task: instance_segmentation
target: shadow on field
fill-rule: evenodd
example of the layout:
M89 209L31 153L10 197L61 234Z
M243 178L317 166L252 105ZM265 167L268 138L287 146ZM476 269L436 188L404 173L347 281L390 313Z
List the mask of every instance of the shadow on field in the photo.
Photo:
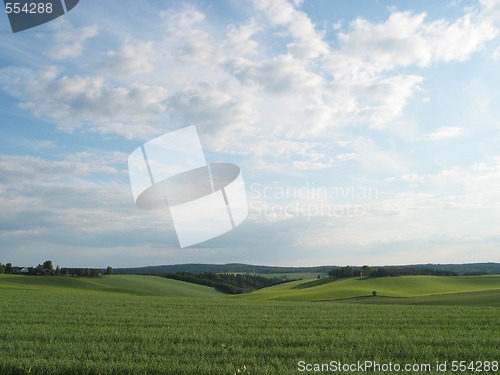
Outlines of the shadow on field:
M374 296L370 295L339 299L318 301L319 302L325 302L351 304L383 304L406 305L425 305L458 306L481 306L500 307L500 290L488 290L486 291L440 294L424 296L410 297L404 297Z
M304 289L318 286L334 282L339 280L341 279L327 278L321 278L323 279L318 279L314 280L304 283L302 283L290 289Z
M363 281L368 279L370 278L364 277L359 277L339 278L335 278L329 277L327 278L317 279L304 283L297 285L290 289L304 289L318 286L322 285L336 282L349 279L350 280Z

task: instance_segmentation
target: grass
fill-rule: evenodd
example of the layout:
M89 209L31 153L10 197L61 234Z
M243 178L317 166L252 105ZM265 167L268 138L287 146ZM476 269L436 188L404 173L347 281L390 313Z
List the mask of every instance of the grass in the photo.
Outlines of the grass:
M3 277L0 287L0 374L13 374L232 374L244 372L255 374L297 374L299 360L307 363L350 362L372 360L382 363L430 363L456 360L473 361L497 361L500 344L500 316L498 308L465 306L419 306L375 305L248 300L232 298L186 298L158 296L142 296L98 290L82 293L73 287L59 288L46 284L39 290L24 285L12 288L12 278L6 283ZM142 279L124 278L125 284Z
M115 275L98 278L62 277L41 277L17 275L0 275L0 289L20 289L42 291L48 290L55 291L79 293L101 292L110 293L119 293L148 296L193 297L212 297L221 295L222 294L209 287L153 276L129 275Z
M480 277L409 277L370 279L356 278L333 281L326 279L290 282L242 296L224 296L210 288L157 277L118 275L96 279L61 277L31 277L0 274L0 374L233 374L237 373L270 374L297 373L299 360L308 363L351 362L371 360L381 363L434 364L438 361L497 361L500 344L500 278L492 276ZM372 289L378 290L378 297L370 297Z
M357 297L334 301L338 303L377 304L422 305L461 306L485 306L500 307L500 290L496 290L490 290L474 292L440 294L427 296L411 297L374 297L370 296L364 297Z
M291 282L259 290L247 295L238 296L237 298L260 300L317 301L330 301L350 299L371 296L373 290L377 291L378 299L373 301L379 301L381 297L392 297L392 303L400 303L398 297L422 297L448 294L493 291L500 291L500 276L493 276L455 277L421 276L389 277L379 278L359 278L337 279L303 280ZM484 294L479 300L483 301L492 296L499 296L493 292L489 294ZM468 301L474 303L474 298L469 295L463 297ZM433 303L443 297L435 297L435 300L428 300ZM456 296L455 303L461 299Z

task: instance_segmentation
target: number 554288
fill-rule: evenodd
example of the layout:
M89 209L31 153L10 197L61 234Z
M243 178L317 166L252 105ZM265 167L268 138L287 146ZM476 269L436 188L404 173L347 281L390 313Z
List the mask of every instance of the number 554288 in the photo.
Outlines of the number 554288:
M23 13L27 14L48 13L52 13L53 8L52 3L48 2L49 3L27 3L23 4L14 2L6 2L5 5L6 13L9 14L13 13L16 14Z

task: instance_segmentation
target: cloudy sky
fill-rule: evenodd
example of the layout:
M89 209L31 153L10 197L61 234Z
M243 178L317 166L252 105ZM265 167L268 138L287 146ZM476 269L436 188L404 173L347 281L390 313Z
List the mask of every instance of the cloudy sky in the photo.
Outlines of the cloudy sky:
M500 2L493 0L469 1L426 1L274 0L236 1L84 0L64 17L30 30L12 34L5 11L0 16L0 262L33 266L49 258L61 266L114 267L161 264L238 262L273 265L291 265L447 263L500 261ZM126 161L132 151L148 140L189 125L196 125L207 161L235 163L241 167L248 195L249 217L232 232L194 246L181 249L168 212L142 210L134 205Z

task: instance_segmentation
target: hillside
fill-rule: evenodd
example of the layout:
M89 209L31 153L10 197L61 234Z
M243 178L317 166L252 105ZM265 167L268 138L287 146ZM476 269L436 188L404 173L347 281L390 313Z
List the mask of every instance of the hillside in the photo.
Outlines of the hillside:
M436 296L436 300L446 298L444 295L460 293L482 293L492 291L481 300L497 300L500 295L500 276L443 277L431 276L406 276L402 277L367 278L325 279L310 281L305 280L291 282L259 290L237 298L276 300L313 301L326 301L353 300L350 302L366 302L362 299L370 297L372 303L382 303L390 301L381 301L385 298L392 298L392 303L399 303L395 298ZM377 297L372 297L372 291L377 291ZM473 304L474 296L469 295L468 297Z
M129 275L117 275L107 276L100 278L93 278L65 277L10 275L0 275L0 289L18 289L42 291L50 290L53 291L64 291L80 293L117 293L134 295L153 296L186 297L212 297L222 295L222 294L209 287L153 276Z
M268 300L326 302L368 304L410 304L439 305L475 305L500 306L500 276L439 277L435 276L404 276L402 277L362 278L304 280L294 281L258 290L250 293L226 298L241 298L251 300ZM0 275L0 290L23 290L44 292L48 291L75 294L115 294L145 296L189 297L200 298L226 296L210 287L154 276L130 275L114 275L100 278L56 277L9 275ZM371 296L375 289L377 297Z

